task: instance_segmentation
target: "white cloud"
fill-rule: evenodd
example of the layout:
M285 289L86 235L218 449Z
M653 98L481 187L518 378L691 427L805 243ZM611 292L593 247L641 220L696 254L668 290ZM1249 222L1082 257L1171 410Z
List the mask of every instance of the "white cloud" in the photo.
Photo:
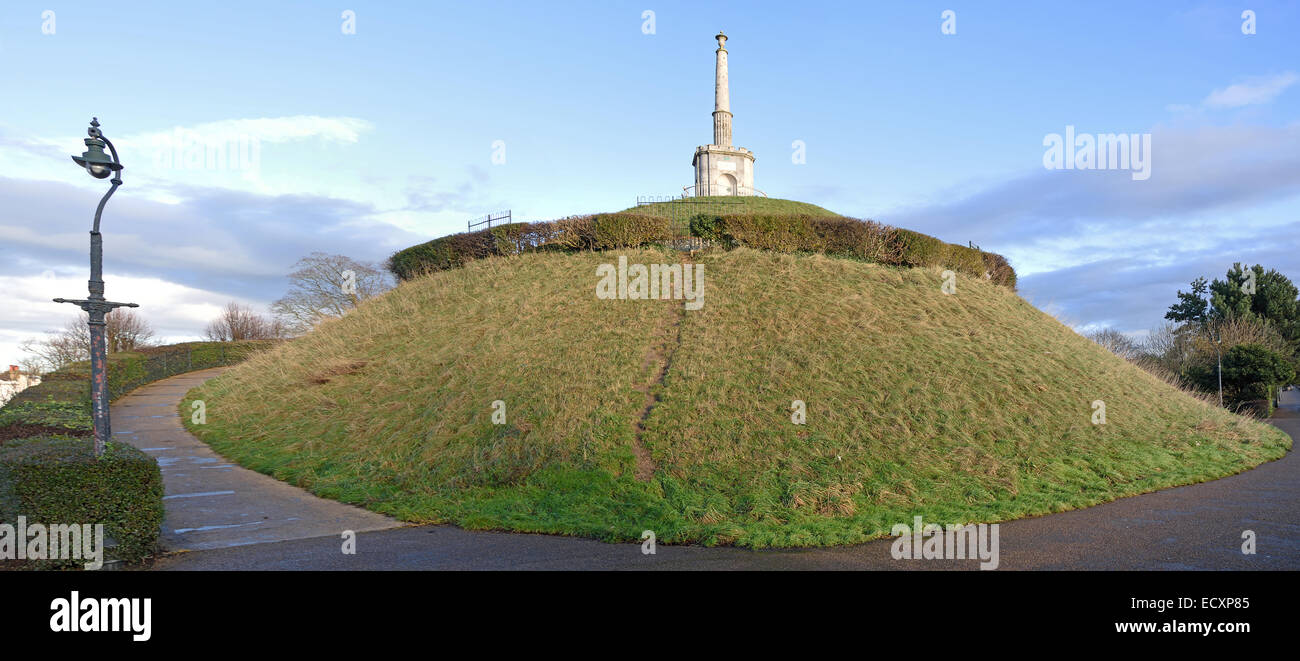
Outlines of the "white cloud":
M359 141L360 135L373 129L373 125L366 120L348 117L326 117L307 115L271 118L233 119L204 123L188 127L174 127L168 130L134 134L122 137L121 143L143 149L162 149L171 147L179 136L192 136L203 141L232 142L244 139L252 139L268 143L281 143L293 141L315 139L341 143L355 143Z
M1205 106L1213 108L1232 108L1267 103L1271 101L1282 92L1300 79L1294 71L1270 76L1259 76L1248 78L1245 82L1234 84L1224 88L1215 90L1202 102Z
M328 194L336 192L338 183L322 176L302 177L298 175L321 157L313 148L322 145L355 145L375 126L361 118L299 115L282 117L229 119L122 135L110 135L127 166L125 179L133 195L172 205L180 201L172 187L197 185L266 194ZM0 171L21 172L29 179L67 183L80 188L102 190L104 184L71 167L68 155L81 145L84 136L27 136L3 135L3 143L14 150L0 150Z
M74 305L55 303L51 299L58 297L77 299L86 297L86 282L84 273L68 274L47 270L40 273L24 275L0 275L0 291L5 292L4 301L7 313L4 328L0 329L0 361L3 365L16 364L24 356L19 348L20 341L29 338L42 337L45 331L60 329L80 313ZM110 275L107 279L107 298L115 301L139 303L137 312L149 321L159 338L171 342L200 339L207 323L218 315L222 306L232 299L265 311L257 302L223 293L185 286L159 278Z

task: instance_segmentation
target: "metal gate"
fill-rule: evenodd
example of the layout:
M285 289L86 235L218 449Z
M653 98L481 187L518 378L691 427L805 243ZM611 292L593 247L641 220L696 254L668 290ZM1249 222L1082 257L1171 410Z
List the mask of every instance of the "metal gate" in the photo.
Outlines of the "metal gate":
M692 217L702 214L708 214L722 216L738 212L744 203L741 197L718 197L702 198L683 196L637 196L636 207L656 205L656 214L668 217L670 221L671 234L668 245L679 250L698 250L708 246L712 243L692 235L690 228L690 221Z

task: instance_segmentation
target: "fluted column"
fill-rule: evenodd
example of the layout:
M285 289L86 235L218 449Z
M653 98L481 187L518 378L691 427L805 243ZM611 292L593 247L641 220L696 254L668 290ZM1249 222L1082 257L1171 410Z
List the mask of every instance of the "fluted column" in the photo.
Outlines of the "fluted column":
M729 109L729 94L727 52L725 45L727 38L721 31L716 37L719 46L716 52L715 96L714 127L714 137L713 144L730 147L732 138L732 114Z

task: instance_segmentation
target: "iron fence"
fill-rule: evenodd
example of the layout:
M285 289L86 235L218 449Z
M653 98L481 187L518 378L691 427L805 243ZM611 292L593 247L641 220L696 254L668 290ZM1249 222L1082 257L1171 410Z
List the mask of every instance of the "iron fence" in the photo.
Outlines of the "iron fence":
M720 185L715 188L707 183L702 184L688 185L683 186L682 197L706 197L710 196L719 197L725 196L734 197L768 197L766 193L758 189L742 186L737 186L734 191Z
M110 362L109 390L111 399L115 399L144 384L186 372L231 365L241 362L257 351L262 350L270 345L270 341L255 342L203 343L161 351L122 361Z
M468 232L474 232L476 227L485 226L484 229L490 229L495 222L498 225L507 224L512 222L512 217L511 210L507 210L490 214L468 221Z
M698 215L726 215L738 212L745 203L743 198L735 196L719 197L692 197L685 194L679 196L637 196L636 207L656 205L656 214L668 217L671 222L671 237L668 243L670 247L680 250L699 250L709 246L713 243L692 235L690 227L690 219Z

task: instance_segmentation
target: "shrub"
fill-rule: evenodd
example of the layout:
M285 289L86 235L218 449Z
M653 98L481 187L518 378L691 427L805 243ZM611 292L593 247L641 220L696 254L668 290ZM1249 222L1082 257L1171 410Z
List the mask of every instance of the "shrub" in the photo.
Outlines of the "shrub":
M1015 291L1017 278L1014 270L1003 255L985 252L982 253L985 269L989 274L992 282Z
M980 250L960 245L943 243L941 247L941 253L940 264L957 272L978 278L984 278L986 270L983 254Z
M105 537L118 541L113 556L129 562L138 562L153 554L156 549L164 514L162 502L163 488L160 470L155 460L136 448L120 443L110 443L101 457L95 459L91 440L54 437L40 437L11 442L0 448L0 521L14 522L22 515L29 523L54 524L103 524Z
M889 228L873 221L838 217L810 218L809 223L814 231L820 238L821 250L830 255L850 256L878 263L897 263L897 251L889 239Z
M628 213L597 214L592 219L594 242L593 248L600 250L639 247L658 241L671 240L671 220L665 217L640 215Z
M763 250L783 252L820 251L821 241L813 229L808 216L777 216L750 214L739 214L720 217L724 238L733 244Z
M479 259L495 254L496 240L487 230L478 232L455 234L440 238L397 252L389 259L388 268L400 279L409 279L432 271L449 269L460 266L475 259Z
M388 269L402 281L433 271L450 269L483 257L512 255L532 250L604 250L634 248L674 239L674 221L682 225L679 231L714 243L780 252L818 252L896 266L923 267L944 266L973 277L987 277L995 283L1015 289L1015 273L1004 257L972 248L945 243L930 236L877 223L840 216L769 213L722 214L712 209L683 218L634 211L571 217L551 222L507 224L475 232L445 236L395 253L388 261Z
M558 249L574 250L591 249L595 242L595 233L593 217L588 215L582 216L573 216L550 222L551 230L547 236L547 240L537 248L544 249L551 247Z
M933 237L906 229L894 228L893 237L898 246L900 265L915 267L927 267L940 265L944 256L944 243Z
M1285 357L1259 344L1243 344L1232 347L1222 355L1222 376L1224 387L1230 394L1232 400L1238 402L1264 400L1270 403L1278 386L1291 380L1294 376L1293 368Z
M698 237L706 241L718 241L722 240L722 221L721 217L715 214L707 213L699 213L690 217L689 222L689 229L692 236Z
M1244 415L1248 415L1259 418L1270 418L1274 412L1273 401L1270 397L1269 398L1257 399L1243 400L1236 403L1235 408L1235 412Z
M670 220L666 218L625 213L570 217L552 222L507 224L474 232L449 235L398 252L389 258L387 268L400 279L406 280L431 272L458 267L470 261L491 256L507 256L538 249L601 250L638 247L671 238Z
M19 401L12 401L0 409L0 443L12 438L20 438L26 434L8 433L16 428L40 427L62 434L88 436L92 429L89 413L88 396L84 402L80 397L86 389L86 384L82 383L72 398L56 398L52 396L43 401L30 399Z
M490 255L512 255L521 253L557 241L560 228L559 221L554 222L530 223L514 223L493 227L485 231L491 236L491 245L488 251Z

